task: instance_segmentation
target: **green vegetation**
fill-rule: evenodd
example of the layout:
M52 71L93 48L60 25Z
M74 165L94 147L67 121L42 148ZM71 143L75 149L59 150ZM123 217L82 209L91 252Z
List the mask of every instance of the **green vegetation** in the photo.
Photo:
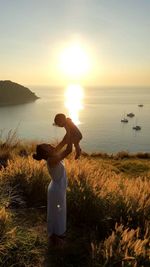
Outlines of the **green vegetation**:
M0 106L14 105L26 103L34 101L39 98L36 95L27 88L21 85L8 80L4 80L6 81L0 81Z
M126 267L131 266L150 266L150 238L149 240L150 228L150 160L148 155L144 160L140 154L132 156L122 153L114 156L99 154L89 155L85 153L80 160L75 161L72 154L65 161L68 178L67 203L68 209L68 222L67 245L62 249L58 249L54 248L48 249L46 222L46 211L47 187L50 181L45 162L37 162L32 159L32 154L35 149L35 144L25 143L20 142L9 134L5 141L0 141L0 266L11 267L40 266L59 267L63 266L68 267L103 267L122 266Z

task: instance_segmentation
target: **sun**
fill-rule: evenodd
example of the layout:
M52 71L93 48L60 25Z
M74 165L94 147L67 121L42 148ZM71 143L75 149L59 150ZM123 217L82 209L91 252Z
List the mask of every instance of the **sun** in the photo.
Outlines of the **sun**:
M62 72L69 77L77 77L79 78L87 74L90 68L90 62L89 57L85 49L79 44L71 44L71 45L64 48L60 55L60 67Z

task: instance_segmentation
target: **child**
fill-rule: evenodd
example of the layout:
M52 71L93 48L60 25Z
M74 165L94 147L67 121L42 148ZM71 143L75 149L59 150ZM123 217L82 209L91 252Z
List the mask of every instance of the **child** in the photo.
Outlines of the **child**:
M66 130L66 134L61 142L59 143L55 149L56 149L56 151L60 150L65 144L68 144L69 140L70 138L73 145L74 144L76 152L75 160L79 158L81 153L81 149L79 143L82 138L82 134L81 133L77 127L72 121L70 118L66 118L66 116L64 114L60 113L56 115L54 121L54 125L56 125L60 127L64 127Z

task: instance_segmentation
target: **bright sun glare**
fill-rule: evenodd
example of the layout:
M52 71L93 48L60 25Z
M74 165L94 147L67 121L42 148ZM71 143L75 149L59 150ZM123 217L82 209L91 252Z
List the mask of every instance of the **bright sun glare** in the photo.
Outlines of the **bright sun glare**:
M68 86L65 92L65 105L69 112L69 115L73 121L76 125L80 124L79 117L79 112L82 108L83 110L83 98L84 94L83 89L80 85L71 85L69 86Z
M64 49L61 54L60 57L60 65L61 69L64 73L66 75L70 77L81 77L87 73L88 73L90 66L90 62L88 55L84 49L80 44L73 44L65 48Z

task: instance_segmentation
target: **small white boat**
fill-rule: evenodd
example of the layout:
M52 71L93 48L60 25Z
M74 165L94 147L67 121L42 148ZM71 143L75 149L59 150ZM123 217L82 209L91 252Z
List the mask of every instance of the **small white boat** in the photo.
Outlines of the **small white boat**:
M122 121L120 122L128 123L128 119L124 118L120 120Z
M141 107L145 106L142 104L137 105L140 107Z
M136 126L133 127L133 129L137 131L140 130L141 130L141 126L136 125Z
M134 118L135 114L131 112L132 113L128 113L127 116L132 118L133 116Z

